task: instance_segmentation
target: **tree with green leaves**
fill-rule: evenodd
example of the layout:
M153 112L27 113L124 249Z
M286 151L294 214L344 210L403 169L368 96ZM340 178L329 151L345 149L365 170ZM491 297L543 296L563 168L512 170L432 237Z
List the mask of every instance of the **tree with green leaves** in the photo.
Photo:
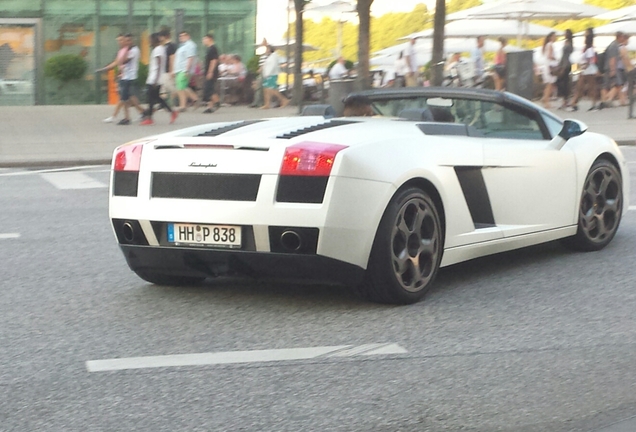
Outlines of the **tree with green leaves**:
M445 5L446 13L450 14L453 13L470 8L478 6L482 4L482 0L451 0Z

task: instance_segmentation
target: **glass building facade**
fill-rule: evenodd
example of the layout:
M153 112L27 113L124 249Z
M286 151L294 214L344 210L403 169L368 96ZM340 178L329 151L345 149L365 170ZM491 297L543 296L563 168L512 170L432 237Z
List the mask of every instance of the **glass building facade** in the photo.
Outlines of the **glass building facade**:
M182 29L188 31L199 47L199 56L203 60L205 53L200 40L208 31L214 34L219 53L238 53L247 61L254 53L256 17L256 0L4 0L0 0L0 105L61 104L84 104L105 103L112 88L113 74L94 74L94 70L112 62L117 52L116 36L121 33L132 33L141 49L141 63L147 63L149 54L148 35L165 27L171 28L174 42L178 40L176 33ZM84 78L64 85L44 75L44 64L50 58L62 54L76 54L84 58L88 65Z

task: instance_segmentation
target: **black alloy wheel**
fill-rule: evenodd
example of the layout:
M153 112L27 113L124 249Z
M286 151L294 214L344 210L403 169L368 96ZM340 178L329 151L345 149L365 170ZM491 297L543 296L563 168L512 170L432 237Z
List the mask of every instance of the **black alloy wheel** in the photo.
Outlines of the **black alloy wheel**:
M438 210L430 195L418 188L410 187L396 193L386 209L379 226L370 256L362 292L372 301L394 304L409 304L417 302L425 296L437 274L443 251L443 235Z
M596 251L602 249L610 243L617 231L620 223L623 207L622 177L615 165L604 159L599 159L592 166L586 178L580 202L578 216L578 226L576 235L565 240L565 244L574 249L582 251Z

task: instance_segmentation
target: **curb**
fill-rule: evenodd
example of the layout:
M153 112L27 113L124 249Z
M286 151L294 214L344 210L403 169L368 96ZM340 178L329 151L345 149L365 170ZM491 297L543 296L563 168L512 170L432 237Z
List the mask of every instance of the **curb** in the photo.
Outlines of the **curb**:
M71 160L57 160L33 161L0 162L0 168L38 168L71 167L85 165L111 165L112 159L108 159L93 159Z

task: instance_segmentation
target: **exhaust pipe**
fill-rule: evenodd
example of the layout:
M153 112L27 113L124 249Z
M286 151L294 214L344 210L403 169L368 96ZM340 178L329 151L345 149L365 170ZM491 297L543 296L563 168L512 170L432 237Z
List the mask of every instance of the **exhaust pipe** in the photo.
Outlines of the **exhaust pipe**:
M135 233L132 224L129 222L125 222L122 226L122 233L125 240L132 243L135 237Z
M280 239L281 244L285 249L293 252L297 252L302 246L302 238L296 231L288 230L282 233Z

